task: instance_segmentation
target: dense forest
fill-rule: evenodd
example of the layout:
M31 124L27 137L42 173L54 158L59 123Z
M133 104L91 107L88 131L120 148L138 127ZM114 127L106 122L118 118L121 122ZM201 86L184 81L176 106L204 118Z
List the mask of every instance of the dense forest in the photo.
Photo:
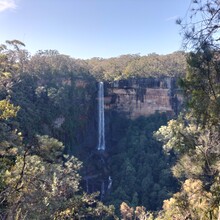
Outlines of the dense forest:
M56 162L56 167L51 166L52 171L46 172L57 172L57 166L61 166L66 161L72 160L70 156L76 156L85 163L79 174L83 175L85 170L89 168L99 172L111 173L114 183L111 193L106 195L103 202L107 204L114 204L118 213L120 204L124 201L133 206L144 205L150 210L157 210L161 208L163 199L168 198L176 189L178 185L171 175L169 162L172 160L163 153L161 144L154 139L152 135L160 126L165 124L168 116L159 114L148 118L141 118L133 121L119 115L112 117L111 123L114 128L116 141L115 148L110 149L108 153L110 154L107 172L101 166L99 157L96 152L88 162L88 150L91 154L95 149L91 150L90 143L84 143L87 136L91 136L89 128L90 119L93 113L97 111L97 77L89 63L91 61L77 60L60 54L56 51L40 51L32 57L24 48L24 44L16 39L2 44L1 57L1 89L3 130L7 138L2 140L2 145L6 144L2 156L2 180L3 200L8 196L6 192L9 186L5 178L5 173L15 169L13 176L22 173L15 187L23 187L23 182L29 178L30 184L34 181L34 176L23 176L25 172L35 173L32 166L47 166ZM18 214L22 219L26 215L22 213L31 211L31 215L27 214L27 218L34 218L35 212L28 207L23 210L20 206L21 198L26 197L23 205L32 197L33 203L40 202L52 189L47 189L41 196L34 201L33 195L23 195L23 191L18 197L19 208L15 213L20 209L24 211ZM33 194L38 192L43 185L38 178ZM183 53L178 52L176 60L184 61ZM53 175L50 180L45 180L45 176L37 177L53 184ZM156 76L167 76L167 72L158 72ZM47 219L49 215L55 216L54 212L47 215L43 214L41 218ZM140 72L139 77L148 77L154 74L148 75L144 71L142 76ZM81 165L74 160L76 172ZM160 64L165 65L173 55L167 55L166 62ZM83 181L79 177L74 181L83 185ZM20 165L16 163L17 156L21 157ZM26 160L29 156L32 161L29 166ZM147 194L146 187L152 195L147 199ZM108 70L103 68L102 79ZM70 204L56 209L67 209ZM162 161L156 166L152 164L158 160ZM142 162L138 165L138 160L142 156ZM160 55L155 55L156 60L160 59ZM181 74L184 74L184 66L182 66ZM6 204L11 208L7 202L2 207L7 208ZM61 170L60 177L65 179ZM36 207L36 213L42 209ZM59 189L66 186L55 186ZM1 214L5 213L9 214L3 209ZM7 115L8 107L11 114ZM129 174L124 175L125 169ZM111 59L107 60L113 65ZM174 66L181 65L177 62ZM26 185L27 190L31 185ZM56 207L51 207L53 212ZM137 150L137 146L143 150ZM149 190L153 186L155 190ZM59 197L53 196L53 200ZM105 214L101 213L102 219ZM14 138L10 140L13 133ZM64 155L69 155L67 159ZM78 192L78 188L74 190Z
M25 48L24 43L17 40L9 40L0 45L0 185L0 219L115 219L164 220L178 219L205 220L220 220L220 92L219 79L220 67L218 38L215 34L219 27L219 6L217 1L208 1L207 5L199 1L194 1L192 19L196 16L205 13L207 20L199 22L177 20L178 24L182 26L186 43L191 46L191 53L177 52L167 55L148 54L148 56L128 55L108 59L96 58L87 60L75 59L54 50L39 51L32 56ZM109 110L105 111L113 128L114 146L103 153L92 148L96 132L94 128L94 114L97 110L97 81L103 81L107 83L123 79L144 78L152 78L167 77L177 78L184 96L184 107L177 117L158 112L147 117L139 117L133 120ZM99 187L101 178L110 178L114 180L112 185L104 195Z
M129 78L130 77L150 77L171 76L176 77L183 76L185 72L186 68L185 56L184 52L179 51L168 55L159 55L154 53L147 56L139 56L138 54L130 55L125 55L115 58L104 59L100 58L93 58L87 61L91 73L95 78L103 80L111 81Z

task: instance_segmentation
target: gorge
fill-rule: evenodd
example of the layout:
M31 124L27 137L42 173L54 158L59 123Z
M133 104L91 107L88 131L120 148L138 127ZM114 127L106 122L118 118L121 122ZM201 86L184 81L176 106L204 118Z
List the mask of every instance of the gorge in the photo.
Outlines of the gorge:
M215 55L210 61L206 51L188 55L192 62L188 64L186 77L185 53L179 52L163 56L152 54L147 56L127 55L109 59L95 58L88 60L75 59L54 51L41 51L33 56L28 56L25 50L20 49L23 44L18 41L9 41L1 47L0 71L1 75L0 86L0 104L1 155L0 196L1 200L0 213L2 219L25 219L75 219L79 218L102 219L106 216L121 216L125 219L128 214L136 219L140 217L140 213L150 217L148 210L158 219L187 218L192 214L191 219L201 219L211 215L213 220L218 215L219 189L219 106L217 102L219 95L218 59ZM206 71L211 70L211 79L209 74L205 75ZM178 87L178 81L182 87L183 91Z
M136 199L138 204L142 203L153 210L157 203L148 204L144 198L148 191L146 188L158 187L161 185L171 192L176 184L172 177L167 165L173 162L162 153L161 145L153 138L153 132L157 130L162 124L166 123L167 119L175 117L181 107L182 101L182 95L176 83L176 78L162 78L152 78L132 79L116 81L112 83L105 82L96 84L96 93L97 99L95 111L93 114L98 116L93 118L88 125L89 131L83 146L85 150L84 157L87 153L89 159L84 163L83 174L86 188L88 192L100 191L100 199L103 201L114 203L111 198L117 197L121 201L117 194L120 187L126 188L124 190L120 189L121 192L125 190L125 194L130 195L128 201L132 202L136 194L136 187L139 186L139 190L144 190L142 197ZM161 205L162 199L167 198L164 189L156 193L161 193L160 200L156 202ZM155 163L157 160L161 160L165 160L159 164L161 171L152 171L159 168ZM135 170L130 174L125 170L129 167ZM136 180L132 183L129 179L136 175ZM156 200L157 194L152 195L152 200ZM124 155L119 162L114 160ZM165 178L161 172L167 173ZM98 152L94 151L97 145ZM123 143L126 139L127 144ZM106 149L105 145L109 146ZM139 133L134 135L137 131Z
M12 100L22 108L17 117L26 140L32 140L35 133L52 136L66 144L64 152L75 156L83 162L83 167L80 171L82 178L82 188L88 193L101 192L99 199L108 204L114 204L116 208L125 200L134 205L143 205L150 210L155 210L161 208L163 200L167 198L176 190L177 184L169 170L175 158L164 155L161 144L153 138L153 134L161 125L165 125L168 119L175 117L180 108L182 101L181 92L176 84L177 78L165 77L130 78L112 82L104 81L102 83L90 76L71 77L62 74L50 79L47 75L43 80L37 81L34 77L26 75L24 80L14 86ZM26 89L21 91L24 84ZM32 109L36 109L34 116ZM23 101L26 96L28 101Z

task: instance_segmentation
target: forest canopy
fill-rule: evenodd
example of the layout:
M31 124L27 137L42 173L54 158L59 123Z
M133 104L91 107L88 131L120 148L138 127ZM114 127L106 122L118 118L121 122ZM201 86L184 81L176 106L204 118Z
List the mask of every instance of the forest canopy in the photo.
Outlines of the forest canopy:
M84 160L83 155L88 148L84 149L79 147L82 140L89 132L87 127L92 113L96 110L97 80L111 81L133 77L139 78L148 77L162 77L166 76L175 77L183 75L186 67L185 56L184 52L178 52L168 55L151 54L147 56L131 55L125 55L117 58L103 59L94 58L89 60L74 59L55 50L38 51L35 55L31 56L23 43L17 40L2 43L0 50L0 93L1 101L0 105L1 151L1 169L0 180L1 200L1 218L35 219L37 215L42 219L57 219L88 218L92 217L97 219L107 217L116 218L112 204L113 202L117 207L119 213L119 205L125 200L138 208L140 217L144 209L138 206L141 203L146 205L148 209L160 209L163 200L169 197L174 188L169 182L176 184L169 170L168 159L162 152L161 145L152 138L153 129L158 129L160 125L165 123L167 117L158 115L152 118L131 122L118 118L115 123L121 123L122 127L130 123L128 131L121 134L118 141L118 150L114 154L109 165L112 170L115 183L111 194L105 202L109 203L109 207L99 201L100 197L98 193L92 194L83 193L81 185L82 180L80 175L82 164L73 154ZM160 168L150 167L143 170L141 165L136 166L139 156L143 156L142 163L147 167L151 161L162 156L165 160L159 164ZM123 174L123 170L136 170L137 176L135 182L131 172L129 177ZM125 157L121 165L122 173L117 173L118 157ZM152 173L149 180L142 175L148 171ZM120 190L122 182L126 182L127 190ZM143 191L148 186L154 186L155 190L151 191ZM129 150L128 154L120 154L127 146ZM137 154L137 143L143 149ZM97 162L93 160L94 166L98 166ZM118 198L118 190L122 196ZM150 193L150 198L146 197L148 192ZM136 152L136 158L132 156ZM160 172L153 171L160 169ZM134 188L129 189L133 184ZM140 141L139 133L142 137ZM137 194L142 192L142 196Z

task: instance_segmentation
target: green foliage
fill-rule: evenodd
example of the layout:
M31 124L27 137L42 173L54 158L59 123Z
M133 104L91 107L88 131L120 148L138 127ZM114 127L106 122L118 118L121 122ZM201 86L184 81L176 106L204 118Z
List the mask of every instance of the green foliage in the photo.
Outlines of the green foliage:
M146 211L145 207L141 206L137 206L135 209L131 207L130 207L124 202L122 202L120 206L120 210L121 214L123 220L133 220L131 219L140 220L153 220L154 218L152 213L147 211Z
M62 165L61 155L62 157L62 151L57 151L53 161L47 161L43 158L31 152L31 150L27 150L16 157L15 164L5 172L5 177L6 186L3 192L8 205L7 214L8 218L16 218L22 219L26 218L31 219L50 219L55 211L61 209L68 199L70 197L79 190L79 182L80 178L78 171L81 165L75 158L71 158ZM50 155L50 150L52 146L54 152L62 146L61 143L47 137L42 137L40 143L40 148L43 148L45 155Z
M189 69L188 73L186 78L182 80L182 86L184 89L187 97L187 101L188 105L192 112L200 123L205 124L209 123L214 124L218 124L220 106L220 102L219 95L220 97L219 74L219 65L218 52L211 48L204 45L199 52L194 53L190 53L188 57Z
M16 76L18 73L25 72L26 68L26 65L29 57L29 53L25 50L22 48L26 45L24 43L18 40L10 40L12 41L7 40L5 43L0 45L0 72L1 76L8 78L12 76Z
M184 75L186 69L185 54L180 52L162 56L154 54L142 57L138 55L127 55L116 58L104 59L78 60L62 54L54 50L40 51L32 57L23 49L24 43L14 40L0 46L0 111L0 169L0 194L1 198L0 211L1 218L19 219L116 219L113 206L106 206L97 199L98 193L89 195L81 192L79 170L82 165L75 157L65 156L65 153L77 153L82 155L85 149L76 148L87 134L86 131L91 114L95 110L96 96L96 80L112 81L132 77L147 77L170 76L178 77ZM219 88L215 76L218 71L218 58L206 68L210 58L217 57L215 52L206 51L206 57L201 54L192 54L189 60L192 64L186 80L182 82L186 92L190 98L189 106L194 108L198 116L184 116L176 121L169 122L168 126L161 128L157 136L166 142L165 149L170 152L171 157L162 153L162 147L152 136L153 132L166 123L166 116L158 114L148 118L141 118L131 122L124 120L113 123L117 128L114 134L118 141L109 153L109 168L112 173L113 183L110 194L105 196L106 202L113 203L118 207L124 200L127 204L122 209L124 219L153 219L153 215L145 210L158 210L162 205L162 201L169 198L171 193L175 191L176 182L172 177L170 167L173 163L175 155L179 160L171 171L181 180L197 178L202 182L204 187L209 187L203 194L212 195L208 202L216 209L219 198L218 174L219 172L218 129L214 126L218 125L219 109L217 104ZM201 71L208 77L205 82L207 90L203 90L203 82L201 78ZM200 110L197 100L203 100L203 96L207 103ZM214 129L210 133L203 129L207 124ZM209 206L206 210L215 215ZM123 134L121 127L128 129ZM193 75L196 68L197 76ZM200 120L205 123L199 125ZM66 147L62 144L59 140L63 141Z
M16 107L8 101L6 100L1 100L0 103L0 119L5 119L16 117L17 113L19 109L19 107Z
M155 136L164 142L164 149L168 152L174 152L177 156L178 159L175 165L172 169L173 174L184 183L180 192L176 194L168 201L164 201L164 214L158 219L170 219L171 217L182 218L189 216L193 219L213 219L217 218L217 212L220 199L219 188L215 188L219 183L219 160L220 156L219 139L219 129L209 124L206 126L197 124L195 119L190 115L186 115L184 119L182 117L175 121L173 120L169 122L167 126L162 127L156 132ZM199 189L194 192L196 201L201 201L192 206L192 196L188 194L185 196L188 192L187 190L191 191L196 189L196 184L199 184Z
M36 134L46 134L51 135L65 142L68 147L77 144L78 140L73 136L66 134L65 130L72 130L73 133L78 133L79 129L81 134L85 128L90 110L93 106L93 99L96 91L95 88L96 83L92 76L90 76L83 72L83 69L77 68L76 70L72 59L61 55L54 55L49 54L45 55L37 55L30 60L28 67L29 69L27 73L17 74L18 80L13 77L7 80L10 86L2 86L0 92L0 96L5 97L9 97L12 102L21 107L16 120L19 122L24 137L27 142L32 140ZM59 62L59 66L57 67L58 64L55 62Z
M176 120L169 121L167 126L162 127L154 134L158 139L164 143L164 148L166 152L174 152L178 159L175 165L172 169L173 173L182 183L182 187L181 191L173 195L171 199L164 202L163 212L158 219L164 219L177 218L182 219L186 218L193 219L217 219L220 213L219 205L220 197L219 185L220 175L219 167L220 157L220 144L219 114L220 110L219 99L220 94L219 85L219 64L218 53L212 48L203 44L199 51L194 53L190 53L188 59L189 69L185 79L182 79L181 83L187 98L188 109Z
M0 131L1 135L0 142L0 214L3 219L84 219L96 217L102 219L112 215L115 219L113 206L108 207L96 199L98 194L87 194L83 193L80 187L80 179L79 170L83 164L76 159L77 158L63 155L65 149L63 144L56 139L43 134L51 134L66 139L61 132L66 132L65 128L69 127L72 131L82 130L86 124L87 115L90 107L87 103L93 95L91 91L95 84L92 77L87 74L87 70L83 69L70 58L51 51L42 52L28 60L28 54L22 49L23 43L18 41L8 41L6 45L2 45L0 49L0 96L3 99L0 103ZM18 125L21 129L22 133L18 131ZM91 80L89 85L86 80ZM74 144L69 140L69 144ZM67 210L71 210L70 214Z
M37 149L29 149L17 155L15 162L12 166L7 169L4 175L5 185L1 192L1 200L7 202L7 206L2 214L2 215L10 219L77 219L86 218L90 216L104 217L105 216L114 216L114 209L112 206L106 207L96 199L97 194L88 195L80 193L80 180L81 178L78 172L81 167L82 163L73 157L65 156L65 163L62 159L62 152L63 146L61 142L47 136L38 136L38 144Z
M0 130L1 134L0 143L0 157L4 160L5 157L8 157L15 156L18 150L18 146L20 146L22 140L21 133L17 131L17 129L12 130L11 127L10 123L9 118L12 118L16 116L17 112L19 109L19 107L16 107L8 101L6 100L1 100L0 103L0 120L1 118L0 125Z
M43 136L39 136L38 134L37 138L38 142L38 146L34 149L39 156L45 161L52 163L56 163L57 160L60 160L63 152L64 148L63 144L56 139L48 137L47 135Z
M99 195L96 193L94 193L89 195L87 194L83 194L83 196L75 199L75 201L72 201L71 207L68 208L58 213L56 213L54 219L56 220L77 219L119 219L115 216L114 211L114 206L110 205L111 206L106 206L95 198Z
M193 219L197 220L202 219L211 220L220 218L220 192L219 188L220 182L220 173L219 169L220 159L220 131L219 127L220 123L220 98L220 92L219 79L220 73L219 64L219 38L218 34L219 28L219 2L210 0L206 1L197 0L199 1L192 1L190 16L186 16L183 20L178 20L178 24L182 25L184 37L184 42L187 48L192 50L188 55L187 61L188 67L188 71L185 77L180 82L185 94L186 98L187 109L179 119L175 121L170 121L167 126L161 127L155 135L158 139L164 142L164 150L171 152L175 152L178 158L177 162L172 169L174 175L182 181L182 189L169 200L164 201L163 210L157 219Z
M12 129L11 122L12 118L16 116L17 112L19 109L19 107L16 107L7 100L1 100L0 103L0 135L0 187L0 193L2 194L6 186L5 178L4 177L6 170L13 166L15 161L16 155L21 149L21 145L22 141L21 133L16 130L18 129ZM5 210L5 203L4 198L0 204L0 210Z
M185 152L188 152L190 148L191 149L195 147L195 140L198 136L202 128L193 123L193 121L189 124L188 125L181 116L176 120L171 120L169 121L167 126L161 126L160 128L154 135L159 141L163 141L164 143L163 147L166 152L168 152L172 150L177 154L181 154Z
M113 203L116 207L123 202L125 202L131 206L134 207L141 205L145 206L147 210L156 210L161 208L163 199L169 198L172 191L174 191L177 186L176 182L172 177L171 170L169 169L172 159L169 160L167 156L163 154L161 146L153 137L153 132L159 128L159 126L166 122L166 116L164 115L156 114L147 118L141 117L133 121L126 127L126 132L121 135L121 140L114 146L110 163L111 177L112 175L113 183L111 193L107 198L109 203Z
M205 1L201 0L193 0L190 5L187 15L182 19L178 19L176 23L181 26L182 29L183 41L185 47L192 50L197 49L195 50L200 49L200 46L209 43L207 44L214 45L216 49L217 47L219 50L219 37L217 33L219 32L219 24L220 20L219 15L219 2L216 0L209 0Z
M133 55L124 55L117 58L102 59L96 58L87 61L91 70L92 75L94 75L97 79L102 80L113 81L121 79L125 79L131 77L138 77L142 78L147 77L157 77L166 76L173 77L177 76L178 77L184 75L186 68L186 63L185 54L182 52L177 52L167 55L150 54L147 56L140 56L135 54Z
M212 197L213 195L205 190L201 180L187 179L184 183L181 192L174 194L172 198L164 201L163 210L160 214L158 218L155 219L159 220L163 220L161 219L168 220L174 218L180 219L184 219L188 218L191 219L198 220L217 219L217 215L218 209L215 205L215 207L209 206L212 202Z

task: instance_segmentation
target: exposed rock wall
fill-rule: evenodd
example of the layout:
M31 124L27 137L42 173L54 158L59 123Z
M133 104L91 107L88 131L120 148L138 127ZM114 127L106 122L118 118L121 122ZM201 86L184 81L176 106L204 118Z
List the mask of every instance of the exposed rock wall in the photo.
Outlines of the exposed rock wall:
M178 90L176 84L176 80L172 78L145 78L143 79L131 79L118 81L107 85L105 99L105 106L106 110L109 109L114 110L120 113L126 114L127 118L134 119L140 116L148 116L157 112L165 112L174 116L178 111L181 101Z

